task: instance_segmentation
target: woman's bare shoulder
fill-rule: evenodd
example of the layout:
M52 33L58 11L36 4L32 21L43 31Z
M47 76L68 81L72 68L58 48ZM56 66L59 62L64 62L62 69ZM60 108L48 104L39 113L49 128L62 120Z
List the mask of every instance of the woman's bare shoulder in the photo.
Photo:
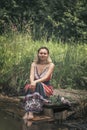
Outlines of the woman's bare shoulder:
M32 67L36 66L36 63L35 62L32 62L31 66L34 66Z
M55 66L54 63L50 63L50 66Z

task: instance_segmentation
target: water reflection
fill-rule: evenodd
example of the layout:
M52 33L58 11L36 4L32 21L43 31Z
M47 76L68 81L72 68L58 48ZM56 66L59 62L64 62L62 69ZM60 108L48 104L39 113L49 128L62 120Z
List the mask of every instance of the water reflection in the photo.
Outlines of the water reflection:
M43 122L45 123L41 122L37 123L39 122L36 123L31 121L29 121L25 120L22 126L22 130L70 130L72 129L68 129L67 126L62 125L64 124L53 123L49 122ZM77 129L73 129L71 130L75 130Z
M6 112L0 111L0 130L87 130L87 126L86 128L87 125L78 124L78 122L76 126L75 123L73 126L73 122L69 123L68 121L68 123L64 123L64 121L62 124L57 122L58 121L52 122L34 121L35 122L27 120L26 120L15 118L10 115L9 116Z
M82 125L83 124L79 124L75 125L77 124L67 123L58 123L57 121L55 122L34 122L26 120L24 120L22 124L22 126L21 130L87 130L87 127Z

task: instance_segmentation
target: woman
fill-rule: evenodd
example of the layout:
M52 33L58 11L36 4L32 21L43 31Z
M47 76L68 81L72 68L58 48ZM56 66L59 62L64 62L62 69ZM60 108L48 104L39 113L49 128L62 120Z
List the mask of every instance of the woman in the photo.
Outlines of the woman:
M25 86L25 90L27 93L27 95L25 97L25 108L26 112L24 117L22 118L25 119L33 119L34 117L33 113L36 112L40 112L42 109L43 104L48 102L47 98L49 98L49 96L53 94L53 89L51 85L50 84L50 79L51 79L54 68L54 64L53 64L51 59L49 55L49 51L47 47L42 47L38 49L37 57L36 57L34 61L31 65L30 74L30 84Z

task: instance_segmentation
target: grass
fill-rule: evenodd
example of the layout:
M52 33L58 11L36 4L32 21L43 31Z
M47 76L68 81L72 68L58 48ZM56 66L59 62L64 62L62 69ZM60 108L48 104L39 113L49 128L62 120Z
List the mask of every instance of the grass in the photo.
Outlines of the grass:
M51 57L55 65L55 68L52 80L51 82L55 88L62 87L80 88L84 86L81 86L79 87L80 80L82 76L83 76L87 77L87 71L86 73L87 66L86 68L87 62L87 44L81 44L83 43L77 44L72 44L72 41L69 45L68 43L64 44L62 42L58 42L50 40L49 42L45 42L47 41L43 39L40 41L33 41L29 35L27 34L19 34L20 33L11 35L6 35L0 36L0 66L1 64L0 69L1 69L0 74L3 79L3 80L1 79L0 82L4 82L4 81L8 80L8 77L15 80L15 85L12 86L17 86L17 88L19 88L24 85L25 81L29 78L29 71L31 63L32 62L34 57L36 54L39 47L44 46L48 47L49 48ZM85 89L85 84L84 87ZM77 82L78 80L78 84ZM13 78L14 77L16 78Z

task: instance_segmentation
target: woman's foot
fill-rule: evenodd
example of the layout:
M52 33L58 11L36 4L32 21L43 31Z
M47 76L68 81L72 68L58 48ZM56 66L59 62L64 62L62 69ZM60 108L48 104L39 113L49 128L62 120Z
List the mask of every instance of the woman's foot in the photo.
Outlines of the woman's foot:
M29 112L28 118L26 119L30 120L34 118L34 116L32 112Z
M23 117L24 120L28 118L28 113L25 113L25 115Z

